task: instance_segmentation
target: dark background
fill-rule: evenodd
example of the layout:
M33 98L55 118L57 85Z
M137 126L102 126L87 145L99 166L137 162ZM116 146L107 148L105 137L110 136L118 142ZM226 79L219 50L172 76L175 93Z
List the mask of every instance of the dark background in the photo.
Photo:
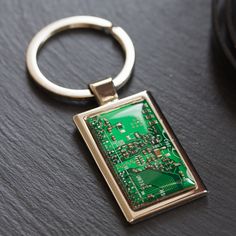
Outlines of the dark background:
M0 138L1 142L0 155L0 235L169 235L234 235L236 231L235 219L236 215L235 161L236 147L236 83L235 76L226 64L218 50L212 43L211 16L211 2L207 0L118 0L49 0L34 1L30 0L0 0ZM94 101L85 101L74 103L61 101L52 97L33 83L27 73L25 65L25 51L30 40L37 31L47 24L58 19L74 15L93 15L106 18L125 29L133 40L136 50L136 65L132 80L119 93L121 98L146 89L150 90L156 99L209 190L209 196L134 225L127 223L72 121L72 115L85 111L96 106ZM44 47L39 56L39 64L45 75L53 81L72 88L85 88L89 83L118 73L123 63L123 56L118 45L110 37L103 34L85 30L81 31L76 30L56 36Z

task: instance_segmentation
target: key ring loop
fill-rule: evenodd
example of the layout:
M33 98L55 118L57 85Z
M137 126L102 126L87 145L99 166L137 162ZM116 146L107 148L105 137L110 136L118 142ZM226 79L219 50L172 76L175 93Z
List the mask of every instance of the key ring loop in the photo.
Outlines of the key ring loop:
M68 29L85 28L90 28L99 30L103 30L108 33L112 35L118 42L121 46L124 51L125 55L125 62L123 68L117 76L113 78L114 85L117 90L123 86L129 79L133 69L135 60L135 51L133 43L128 35L121 27L113 26L111 22L101 18L90 16L75 16L62 19L54 22L48 25L42 29L34 36L29 45L26 54L26 64L29 72L32 78L40 85L47 90L55 94L65 97L75 99L89 98L94 96L89 89L71 89L60 86L55 84L47 79L41 72L38 66L37 59L37 54L40 49L45 43L49 38L58 33Z

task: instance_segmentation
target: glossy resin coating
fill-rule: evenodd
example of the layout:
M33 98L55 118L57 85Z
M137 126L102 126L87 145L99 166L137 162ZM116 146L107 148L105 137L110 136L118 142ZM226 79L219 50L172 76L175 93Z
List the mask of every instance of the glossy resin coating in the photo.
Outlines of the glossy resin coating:
M179 153L178 153L163 127L161 120L158 119L147 101L143 100L137 102L125 105L118 108L88 118L86 122L100 150L103 154L105 160L118 183L130 206L134 210L138 210L181 192L194 188L196 185Z

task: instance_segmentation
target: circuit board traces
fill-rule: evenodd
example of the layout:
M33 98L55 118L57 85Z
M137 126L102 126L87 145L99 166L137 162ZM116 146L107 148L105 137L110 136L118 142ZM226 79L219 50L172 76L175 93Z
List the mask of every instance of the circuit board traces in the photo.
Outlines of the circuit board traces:
M195 187L195 182L190 176L183 161L166 132L161 123L146 100L144 100L134 103L125 105L116 109L87 118L87 124L104 158L126 198L130 206L134 210L138 210L175 194Z

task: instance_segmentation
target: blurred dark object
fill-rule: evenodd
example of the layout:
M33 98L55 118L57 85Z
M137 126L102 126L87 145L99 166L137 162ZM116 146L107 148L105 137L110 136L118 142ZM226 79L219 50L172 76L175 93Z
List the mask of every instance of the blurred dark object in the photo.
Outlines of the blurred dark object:
M234 0L212 0L212 14L213 28L218 42L228 60L234 68L235 70L236 68L236 1Z

